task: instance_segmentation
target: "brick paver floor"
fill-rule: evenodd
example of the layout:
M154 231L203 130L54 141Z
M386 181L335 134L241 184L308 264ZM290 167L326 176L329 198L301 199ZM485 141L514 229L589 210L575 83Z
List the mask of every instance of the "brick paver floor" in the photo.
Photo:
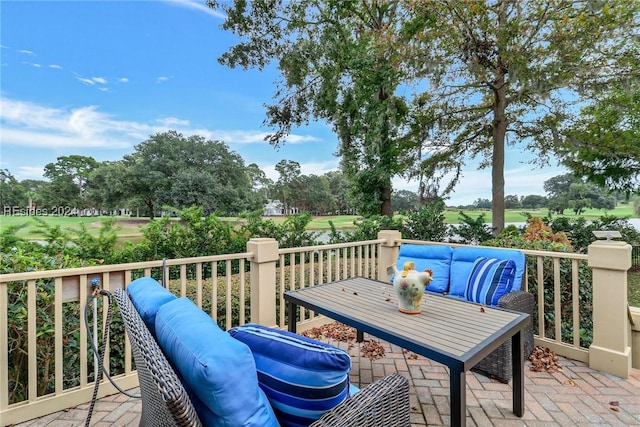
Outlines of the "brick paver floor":
M583 363L560 358L562 370L554 373L530 371L528 361L526 366L525 389L526 412L522 418L516 417L511 411L511 385L498 382L476 373L467 373L467 426L619 426L640 425L640 370L634 370L628 379L623 379L591 369ZM411 422L414 427L449 425L449 378L447 370L444 366L385 342L380 342L385 349L385 357L373 361L361 355L360 344L329 341L348 350L352 357L352 383L362 387L395 371L410 379ZM96 403L90 426L101 427L138 426L141 406L139 401L119 394L101 399ZM90 404L83 404L69 410L63 411L17 425L23 427L59 426L64 427L84 426Z

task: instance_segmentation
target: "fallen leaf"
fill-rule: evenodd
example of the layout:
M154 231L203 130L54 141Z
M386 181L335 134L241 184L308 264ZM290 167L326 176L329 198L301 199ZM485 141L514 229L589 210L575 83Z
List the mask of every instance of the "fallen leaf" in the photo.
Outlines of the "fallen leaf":
M616 412L619 412L620 410L621 409L617 406L610 406L610 409Z
M548 348L543 348L540 346L536 346L529 357L530 363L531 361L530 370L536 372L543 372L554 373L558 371L562 371L562 368L558 361L558 357Z
M483 313L485 312L485 309L482 307L480 307L480 312Z
M389 302L391 301L391 298L388 298L384 301Z
M353 295L357 296L359 294L357 292L353 292Z
M572 386L576 386L575 380L574 382L572 379L568 379L564 381L564 384L567 385Z
M610 404L609 405L618 407L619 405L619 401L612 401L608 403Z

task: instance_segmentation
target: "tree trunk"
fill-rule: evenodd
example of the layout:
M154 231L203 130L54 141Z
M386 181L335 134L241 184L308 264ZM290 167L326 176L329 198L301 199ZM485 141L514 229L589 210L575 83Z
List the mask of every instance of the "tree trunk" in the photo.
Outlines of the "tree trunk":
M493 127L492 128L493 147L492 164L492 223L494 230L494 234L497 235L504 229L505 222L504 191L505 182L504 177L505 149L505 138L507 125L505 116L506 104L506 97L501 80L505 80L501 75L497 85L498 89L494 93L495 97Z
M391 203L391 187L392 186L388 185L380 189L382 198L381 211L381 215L385 215L390 217L393 215Z

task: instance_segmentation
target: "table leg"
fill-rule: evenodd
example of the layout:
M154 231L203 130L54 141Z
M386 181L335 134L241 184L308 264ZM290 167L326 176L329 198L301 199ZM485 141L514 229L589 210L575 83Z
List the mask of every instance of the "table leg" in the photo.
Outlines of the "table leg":
M297 323L296 312L297 304L292 303L294 302L289 301L287 306L288 320L288 328L289 332L291 332L296 333L297 327Z
M524 415L525 404L524 403L524 342L522 330L521 330L514 334L511 339L512 345L512 360L513 382L513 411L516 416L521 417Z
M450 368L450 402L451 418L450 425L455 427L459 426L462 427L466 426L466 375L464 371Z
M360 343L364 341L364 335L363 331L359 330L356 330L356 339L358 343Z

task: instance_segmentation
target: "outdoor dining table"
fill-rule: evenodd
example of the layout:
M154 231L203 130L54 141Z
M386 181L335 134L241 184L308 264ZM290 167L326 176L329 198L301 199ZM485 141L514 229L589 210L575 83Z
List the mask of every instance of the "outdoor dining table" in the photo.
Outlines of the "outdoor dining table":
M398 311L395 292L391 284L362 277L356 277L284 292L284 297L288 304L289 331L296 332L297 307L302 306L357 329L360 336L367 333L447 366L450 373L450 392L451 426L466 426L466 372L503 343L511 338L513 376L512 387L513 413L519 417L524 415L524 384L523 329L528 319L528 314L480 305L449 297L427 293L423 297L421 314L405 314Z

